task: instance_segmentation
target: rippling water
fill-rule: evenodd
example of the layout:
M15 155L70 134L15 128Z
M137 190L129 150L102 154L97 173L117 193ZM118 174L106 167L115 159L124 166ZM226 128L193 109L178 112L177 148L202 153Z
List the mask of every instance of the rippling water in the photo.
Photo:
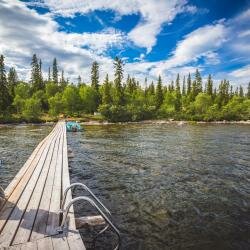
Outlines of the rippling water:
M76 156L70 161L72 182L80 181L88 185L92 190L112 212L114 220L122 233L122 249L242 249L250 249L250 125L185 125L180 127L173 125L110 125L108 126L86 126L84 133L68 133L68 143ZM0 169L0 183L4 185L10 180L25 161L37 143L48 133L51 128L38 126L30 127L13 126L4 129L0 127L0 159L4 159ZM109 249L115 238L110 238L108 233L98 241L98 249ZM77 214L82 216L94 212L85 204L78 204L75 208ZM82 232L84 239L88 239L89 235L94 235L95 231L89 229ZM75 195L82 194L80 190L75 190Z
M123 249L250 249L250 130L250 126L230 125L214 125L184 126L180 127L173 125L120 125L116 126L103 126L89 127L81 134L68 134L68 142L76 156L71 163L72 169L71 175L74 182L79 181L86 183L113 212L113 216L123 235ZM79 205L75 209L79 214L83 214L87 207ZM103 245L107 246L110 241L108 239Z
M5 188L11 181L28 158L33 151L36 146L51 130L51 126L31 125L9 125L3 126L3 124L0 128L0 185Z

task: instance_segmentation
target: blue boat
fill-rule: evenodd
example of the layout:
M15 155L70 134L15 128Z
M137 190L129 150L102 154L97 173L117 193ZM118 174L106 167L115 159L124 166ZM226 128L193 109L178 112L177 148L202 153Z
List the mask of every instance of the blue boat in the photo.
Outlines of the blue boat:
M79 123L75 122L70 122L72 121L68 122L67 121L66 126L67 132L78 132L82 130L82 129Z

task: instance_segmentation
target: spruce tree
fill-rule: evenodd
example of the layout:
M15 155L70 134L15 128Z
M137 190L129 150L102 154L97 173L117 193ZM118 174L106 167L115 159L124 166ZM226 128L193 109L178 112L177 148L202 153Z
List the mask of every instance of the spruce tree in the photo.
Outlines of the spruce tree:
M210 74L209 74L206 87L206 93L211 96L212 96L213 92L213 82Z
M64 76L64 70L61 71L60 85L64 85L65 81Z
M5 114L6 110L11 103L10 95L9 94L7 85L6 70L5 71L4 57L2 54L0 57L0 112Z
M98 93L99 89L99 65L95 60L92 65L91 74L91 84L92 88L96 90Z
M80 86L82 82L81 76L79 75L77 79L77 83L79 87Z
M250 83L249 81L247 93L247 98L250 99Z
M184 75L183 80L182 93L183 97L184 96L186 95L186 80Z
M240 84L239 93L239 95L240 97L244 97L244 93L243 88Z
M180 90L180 77L178 72L176 80L176 89L175 87L176 93L180 94L178 93L182 92Z
M163 102L163 95L162 84L162 80L160 75L159 75L157 84L156 88L156 92L155 97L156 108L159 109Z
M53 61L52 74L52 79L55 84L58 84L58 70L57 61L55 57Z
M102 104L104 104L108 105L112 103L111 92L111 86L109 82L109 78L107 73L105 79L103 86Z
M12 99L12 101L15 95L14 90L15 92L15 87L16 87L18 82L18 78L17 73L14 67L12 67L9 69L8 78L8 87L9 93Z
M190 95L191 91L191 86L192 82L190 72L187 79L187 95Z
M176 97L175 108L176 111L180 111L181 107L181 98L180 83L180 77L178 72L176 80L176 91L175 89L176 93Z
M36 55L35 53L32 58L31 67L31 80L32 88L33 92L35 92L41 89L42 88L41 86L41 82L40 67L37 56Z
M195 78L196 85L196 89L195 96L197 96L201 91L202 93L202 78L198 70L199 69L196 69Z
M51 77L50 66L48 69L48 82L52 81L51 80Z
M119 105L123 105L124 103L124 93L122 85L123 73L123 63L121 59L117 57L115 57L114 62L114 66L115 72L114 77L115 75L114 84L115 90L115 94L114 98L115 104Z
M155 89L154 82L152 81L148 88L148 91L147 91L149 95L150 96L154 96L155 94Z

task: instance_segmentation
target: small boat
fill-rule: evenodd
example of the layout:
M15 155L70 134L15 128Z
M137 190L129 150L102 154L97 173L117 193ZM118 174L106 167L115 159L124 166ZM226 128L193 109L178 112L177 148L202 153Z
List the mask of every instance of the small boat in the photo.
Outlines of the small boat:
M82 129L79 123L77 122L70 122L72 121L68 122L67 121L66 126L67 132L78 132L82 130Z

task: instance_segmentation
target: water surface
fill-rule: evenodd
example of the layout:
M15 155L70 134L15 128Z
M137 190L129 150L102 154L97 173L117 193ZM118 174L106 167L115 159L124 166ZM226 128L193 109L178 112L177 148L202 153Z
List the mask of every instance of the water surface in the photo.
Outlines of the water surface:
M79 181L88 185L112 211L113 216L123 235L123 249L250 249L250 130L250 126L240 125L185 125L180 127L175 125L119 125L115 126L88 126L82 134L68 134L68 143L76 155L71 164L71 177L74 182ZM76 212L82 215L88 209L86 204L75 207ZM109 249L110 238L102 243L102 249ZM76 194L82 194L79 189Z
M132 125L86 126L84 133L68 133L68 143L76 156L70 161L71 182L82 182L88 185L112 212L114 220L122 233L122 249L243 249L249 249L250 243L250 125L189 125L180 126L166 125ZM18 126L0 127L0 185L6 187L32 152L35 147L50 131L52 127L44 126ZM115 237L109 238L109 231L105 236L98 240L97 249L109 249L114 242ZM82 216L96 213L86 204L77 204L75 208L76 214ZM85 241L95 234L95 230L90 229L81 232ZM73 195L79 195L84 193L77 189Z

